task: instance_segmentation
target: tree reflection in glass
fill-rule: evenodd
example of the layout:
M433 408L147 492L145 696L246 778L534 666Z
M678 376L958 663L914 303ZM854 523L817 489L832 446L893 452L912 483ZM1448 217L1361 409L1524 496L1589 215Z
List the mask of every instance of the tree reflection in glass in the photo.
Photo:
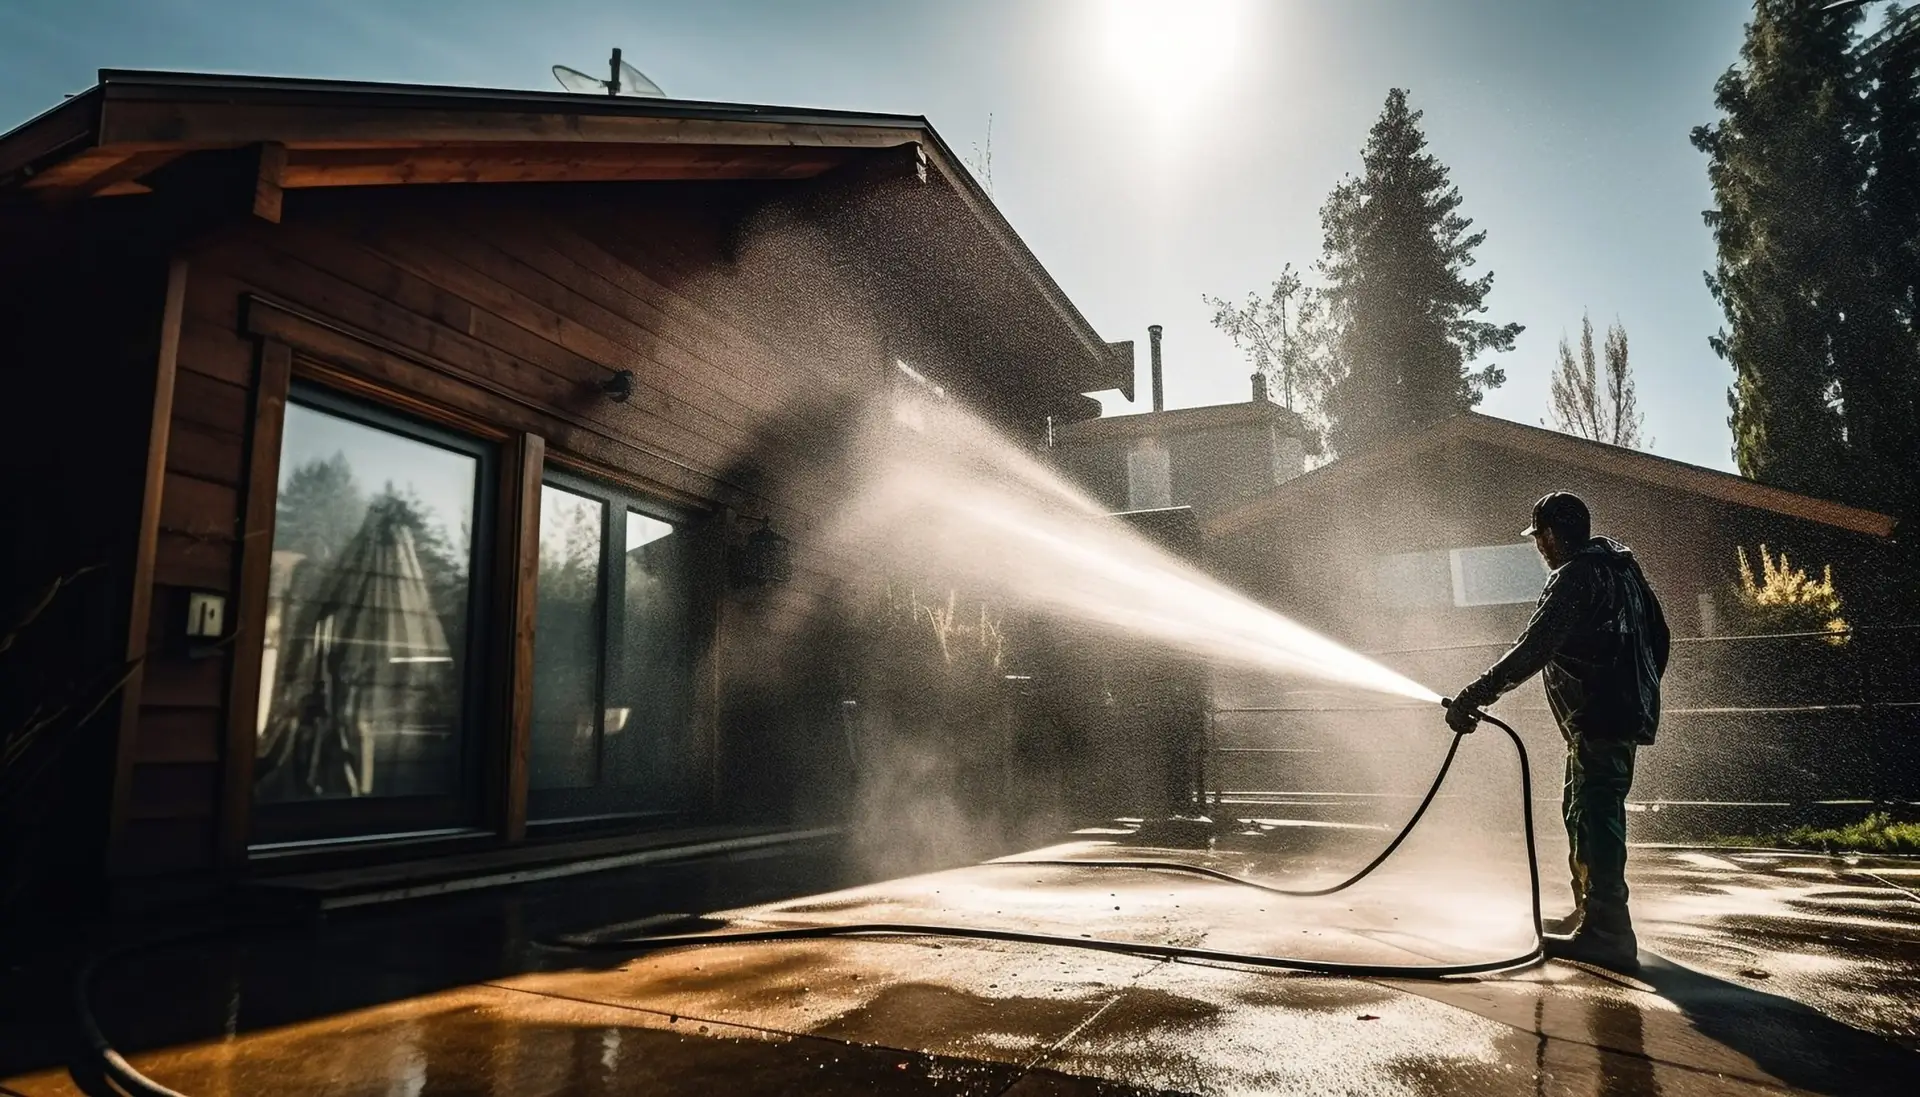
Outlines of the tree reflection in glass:
M600 669L602 627L601 570L604 544L605 504L546 483L542 487L529 789L587 788L598 782Z
M458 789L476 458L299 404L289 404L286 420L266 636L262 656L263 700L255 777L256 800L274 802L374 796L445 795Z

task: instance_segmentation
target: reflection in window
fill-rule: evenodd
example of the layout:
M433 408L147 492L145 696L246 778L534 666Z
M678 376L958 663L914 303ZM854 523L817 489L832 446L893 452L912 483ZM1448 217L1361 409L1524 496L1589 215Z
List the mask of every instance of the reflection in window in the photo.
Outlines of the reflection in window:
M263 659L255 796L262 803L372 796L446 795L458 791L474 509L478 479L478 458L304 405L287 405Z
M671 812L683 808L692 789L690 604L691 598L689 538L677 524L633 508L622 491L570 480L543 484L528 812L534 821Z
M548 484L541 489L539 567L529 785L531 789L579 788L593 785L598 775L599 672L602 637L601 571L605 506L600 502Z

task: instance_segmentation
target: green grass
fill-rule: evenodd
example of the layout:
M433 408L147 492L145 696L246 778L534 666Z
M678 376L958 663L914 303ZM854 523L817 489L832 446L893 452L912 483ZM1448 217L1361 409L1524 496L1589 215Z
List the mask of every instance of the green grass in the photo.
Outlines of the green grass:
M1764 847L1899 854L1920 854L1920 822L1896 822L1888 812L1872 813L1860 822L1837 828L1817 828L1802 826L1786 833L1763 837L1728 837L1718 843L1733 846Z

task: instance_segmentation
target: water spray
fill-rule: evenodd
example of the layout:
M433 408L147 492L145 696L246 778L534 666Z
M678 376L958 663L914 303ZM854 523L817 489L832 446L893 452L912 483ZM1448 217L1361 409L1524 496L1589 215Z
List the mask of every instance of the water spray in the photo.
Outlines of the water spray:
M894 414L873 415L848 475L857 490L824 537L834 557L880 573L891 571L968 589L1207 661L1451 708L1449 698L1249 598L1132 530L1038 459L949 401L916 402L905 433ZM1534 946L1523 955L1463 964L1357 964L971 926L912 923L805 925L639 937L578 936L561 940L561 947L631 953L689 946L868 936L944 936L1019 942L1167 958L1207 960L1279 969L1361 977L1440 977L1485 974L1530 966L1543 958L1539 879L1533 831L1530 768L1524 744L1510 726L1477 710L1466 730L1458 731L1418 807L1381 851L1351 875L1326 888L1286 888L1172 860L991 861L990 865L1066 864L1074 867L1183 873L1290 897L1328 896L1359 884L1389 860L1425 817L1452 768L1463 737L1481 720L1503 729L1519 755Z

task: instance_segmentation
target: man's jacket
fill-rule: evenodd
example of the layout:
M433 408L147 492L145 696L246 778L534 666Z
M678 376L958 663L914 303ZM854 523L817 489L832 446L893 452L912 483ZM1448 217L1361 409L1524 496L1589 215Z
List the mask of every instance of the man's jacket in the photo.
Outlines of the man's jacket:
M1461 696L1476 708L1484 706L1543 670L1548 703L1567 738L1587 737L1650 744L1656 740L1660 708L1660 682L1668 662L1670 635L1661 607L1630 550L1609 538L1595 537L1551 573L1524 634L1505 655Z

